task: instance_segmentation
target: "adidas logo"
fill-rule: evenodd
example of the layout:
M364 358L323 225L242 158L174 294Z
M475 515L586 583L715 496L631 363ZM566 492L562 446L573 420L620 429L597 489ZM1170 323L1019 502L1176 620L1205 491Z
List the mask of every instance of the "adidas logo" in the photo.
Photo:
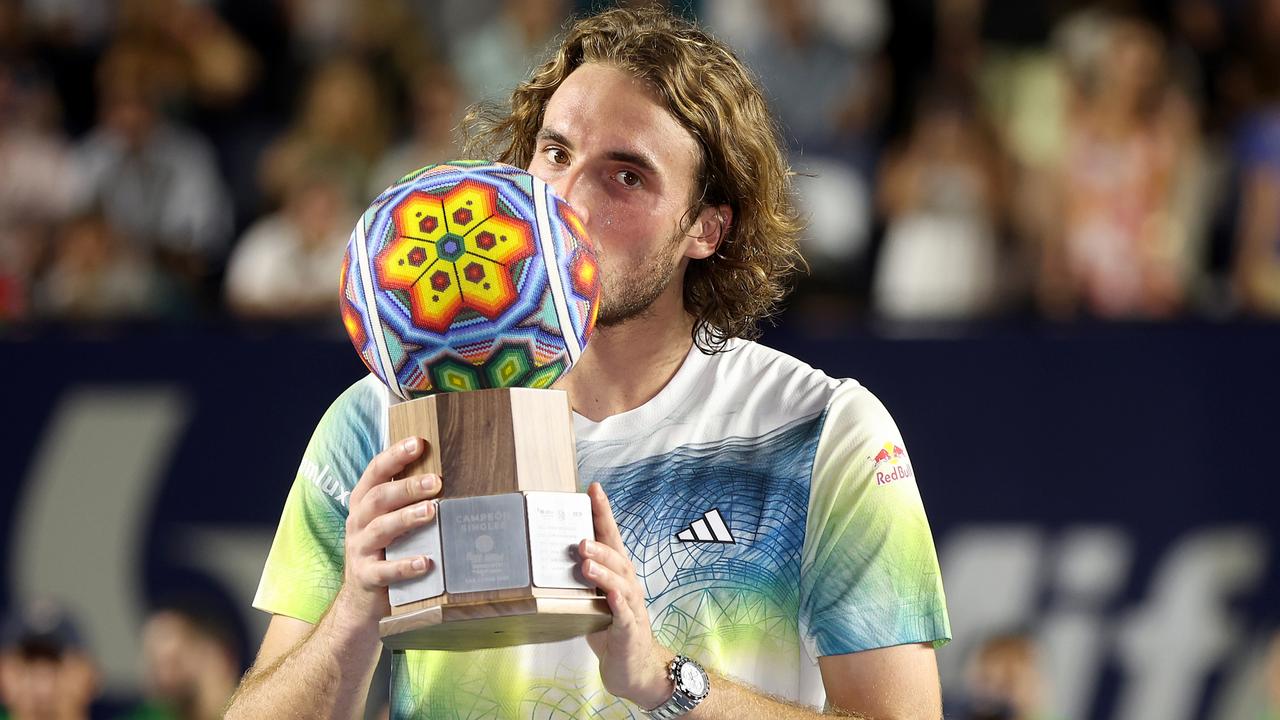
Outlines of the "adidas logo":
M727 544L736 544L734 539L717 508L704 513L702 518L695 521L675 536L681 542L705 542Z

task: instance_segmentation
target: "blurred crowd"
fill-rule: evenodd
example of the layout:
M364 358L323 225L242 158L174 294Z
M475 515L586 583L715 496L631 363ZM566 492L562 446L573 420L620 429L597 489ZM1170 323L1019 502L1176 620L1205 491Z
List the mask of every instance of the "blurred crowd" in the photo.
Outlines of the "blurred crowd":
M0 720L86 720L91 717L118 720L215 720L229 701L247 664L247 647L227 609L192 597L171 599L152 608L140 627L142 654L138 660L142 681L136 695L103 702L99 661L79 632L74 618L53 601L44 600L13 608L0 627ZM957 720L1065 720L1047 711L1048 683L1034 635L1016 630L993 635L980 643L967 659L959 694L946 700L947 717ZM1280 632L1279 628L1265 642L1252 686L1256 688L1251 699L1258 720L1280 720ZM387 717L386 693L371 691L365 718Z
M139 663L142 684L135 696L104 703L102 697L102 668L73 616L54 601L43 599L10 609L0 630L0 718L15 720L86 720L91 717L109 717L115 720L215 720L220 717L245 668L244 642L238 637L234 616L203 598L171 598L153 607L139 629L142 651L141 658L114 660Z
M995 318L1158 320L1185 317L1280 316L1280 0L1188 0L1098 3L1006 0L674 0L674 10L695 18L734 46L764 83L792 153L799 200L811 220L804 247L811 271L797 280L799 315L819 323L962 321ZM217 317L336 320L336 278L348 234L358 215L383 188L414 168L460 157L459 122L473 102L501 102L572 16L611 3L594 0L0 0L0 328L52 321L143 319L182 322Z

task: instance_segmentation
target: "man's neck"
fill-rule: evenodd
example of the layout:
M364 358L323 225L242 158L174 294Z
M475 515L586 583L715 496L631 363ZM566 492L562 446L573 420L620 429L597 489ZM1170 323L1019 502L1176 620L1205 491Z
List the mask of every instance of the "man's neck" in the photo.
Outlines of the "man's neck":
M595 422L639 407L657 395L678 371L687 356L692 343L693 319L678 306L663 313L655 304L654 311L612 327L597 327L582 357L559 386L567 391L573 410Z

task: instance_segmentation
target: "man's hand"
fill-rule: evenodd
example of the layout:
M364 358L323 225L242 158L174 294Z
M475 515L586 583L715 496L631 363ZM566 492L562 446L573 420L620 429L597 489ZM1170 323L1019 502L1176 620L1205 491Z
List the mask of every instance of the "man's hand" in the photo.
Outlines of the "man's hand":
M419 438L407 438L375 456L352 491L346 527L344 584L339 596L358 622L376 622L390 612L387 587L390 583L424 575L438 560L421 556L388 561L385 557L385 548L403 534L430 522L436 517L436 498L442 487L441 478L433 474L414 476L398 480L391 479L424 451L426 442Z
M643 589L624 545L607 497L599 483L592 483L588 490L592 505L596 541L583 540L578 547L583 575L604 592L613 615L613 621L609 628L592 634L586 639L599 660L600 672L605 689L613 695L627 699L646 709L656 708L670 697L674 687L666 675L667 663L675 656L657 643L652 633Z
M427 449L422 438L406 438L377 455L370 462L350 495L345 537L345 561L343 584L329 609L315 626L284 615L273 616L254 666L245 677L225 714L229 718L327 717L346 718L363 716L370 681L382 648L378 633L378 621L389 612L387 585L394 581L421 576L434 566L432 559L419 556L392 561L385 560L385 549L393 540L437 517L434 499L441 490L441 479L434 475L413 476L399 480L392 479Z

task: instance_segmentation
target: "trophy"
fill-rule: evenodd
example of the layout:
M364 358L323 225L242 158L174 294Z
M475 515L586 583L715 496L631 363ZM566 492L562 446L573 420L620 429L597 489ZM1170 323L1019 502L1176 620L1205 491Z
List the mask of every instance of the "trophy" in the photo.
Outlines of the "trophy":
M469 160L421 168L384 191L363 215L352 233L342 271L341 296L343 323L365 365L390 388L388 440L418 435L429 447L402 475L437 473L444 481L435 520L395 541L386 551L387 560L426 554L435 564L425 576L390 586L391 614L379 623L383 641L389 648L464 650L560 640L600 630L612 621L606 600L579 575L574 545L594 534L589 496L578 492L572 416L565 392L548 388L577 361L594 326L601 291L594 248L574 211L528 172L506 165Z

